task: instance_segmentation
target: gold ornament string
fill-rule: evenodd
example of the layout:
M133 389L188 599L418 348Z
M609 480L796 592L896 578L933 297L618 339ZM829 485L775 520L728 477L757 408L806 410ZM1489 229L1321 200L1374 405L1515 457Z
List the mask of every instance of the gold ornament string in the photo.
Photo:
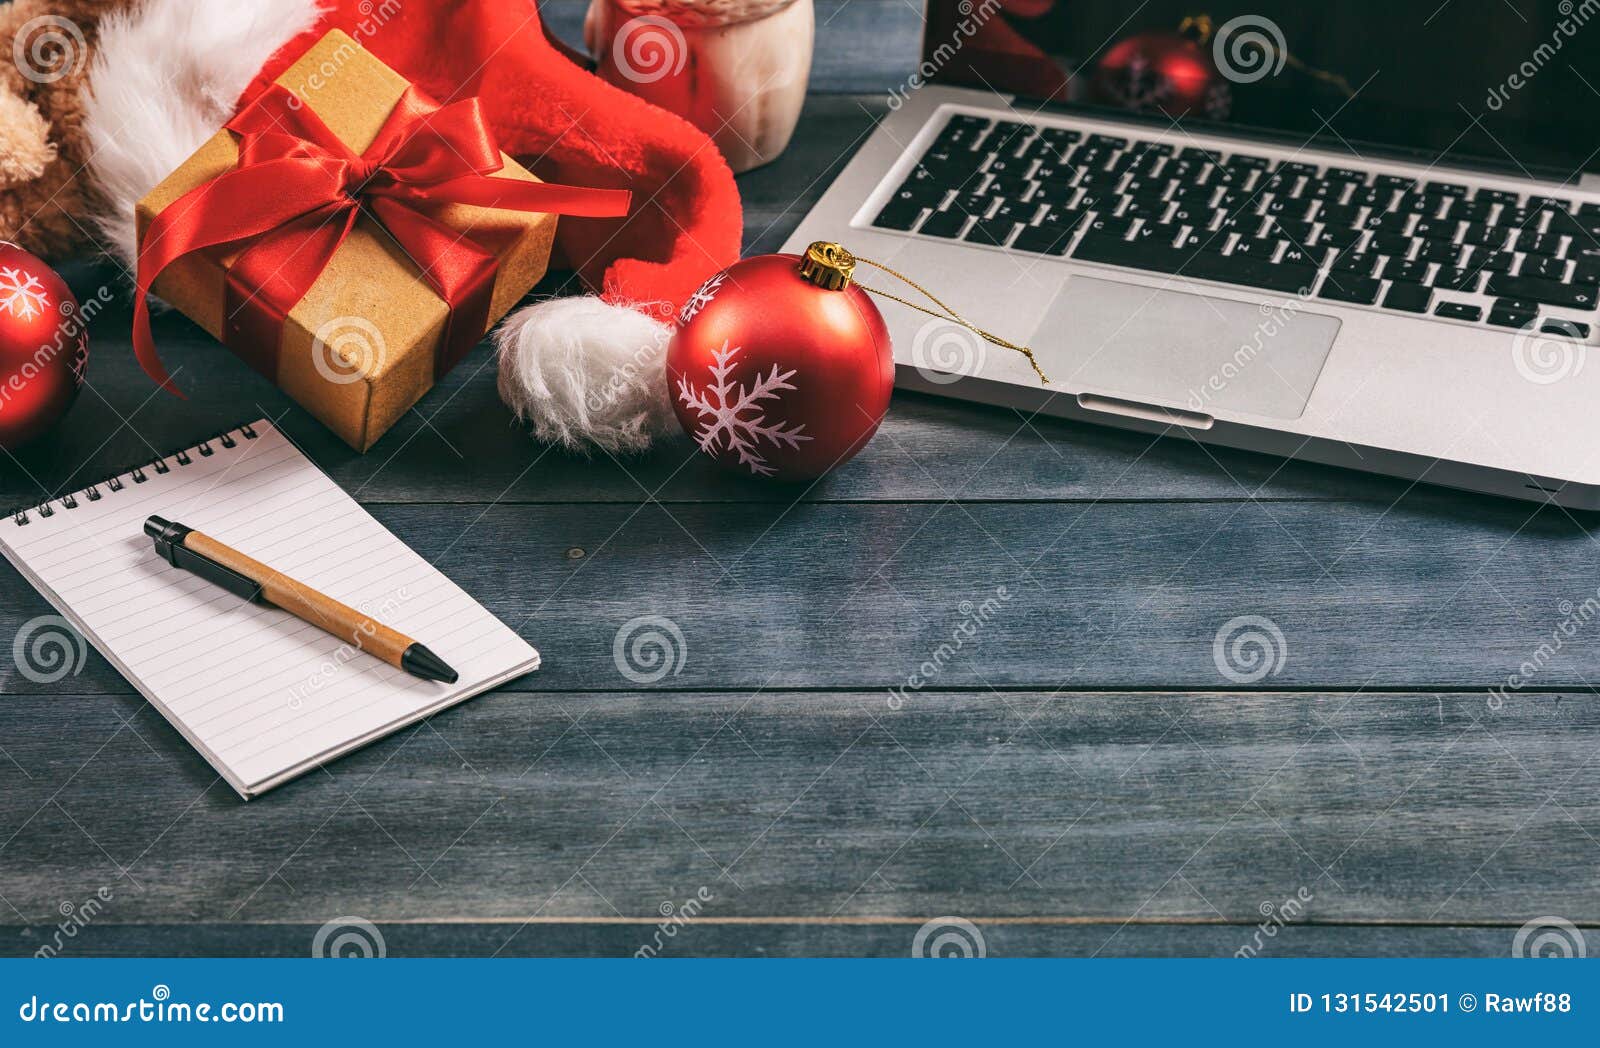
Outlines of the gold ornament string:
M1287 65L1294 70L1328 85L1339 91L1347 98L1355 98L1355 92L1346 78L1339 74L1309 66L1284 47L1280 49L1274 42L1269 48ZM1185 17L1180 24L1178 33L1191 37L1203 45L1209 42L1213 34L1213 22L1208 13Z
M855 281L862 290L892 300L931 317L952 321L977 335L989 343L1019 353L1025 357L1044 385L1050 381L1040 367L1031 349L998 336L969 322L939 298L910 278L885 265L870 259L850 254L849 261L867 264L902 281L934 303L944 313L937 313L905 298Z

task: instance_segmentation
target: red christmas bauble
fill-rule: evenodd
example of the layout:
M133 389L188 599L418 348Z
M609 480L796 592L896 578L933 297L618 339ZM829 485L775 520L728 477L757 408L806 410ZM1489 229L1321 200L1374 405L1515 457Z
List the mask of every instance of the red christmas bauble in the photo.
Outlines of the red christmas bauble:
M1113 45L1100 59L1091 78L1091 98L1101 104L1147 112L1159 112L1173 118L1189 115L1218 119L1226 118L1231 107L1231 93L1206 46L1193 36L1177 32L1155 32L1132 35Z
M8 242L0 241L0 447L12 451L41 434L64 415L82 385L87 363L87 334L77 301L61 277L33 255Z
M864 290L852 284L839 290L817 285L801 275L799 255L773 254L743 260L710 278L682 308L677 331L666 355L669 392L680 424L706 454L739 472L789 481L817 477L849 460L872 438L887 410L894 382L893 352L884 319Z

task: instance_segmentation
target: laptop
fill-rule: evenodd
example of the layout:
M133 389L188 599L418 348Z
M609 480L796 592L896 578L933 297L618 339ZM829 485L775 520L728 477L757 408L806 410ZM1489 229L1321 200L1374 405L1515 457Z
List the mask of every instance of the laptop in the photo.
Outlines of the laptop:
M1462 1L1216 4L1197 19L1190 4L1117 0L928 0L921 65L888 95L888 112L786 244L787 252L830 239L940 291L974 325L1032 347L1048 384L1021 354L988 343L958 326L879 299L893 337L899 387L962 399L1576 508L1600 509L1600 317L1600 3Z

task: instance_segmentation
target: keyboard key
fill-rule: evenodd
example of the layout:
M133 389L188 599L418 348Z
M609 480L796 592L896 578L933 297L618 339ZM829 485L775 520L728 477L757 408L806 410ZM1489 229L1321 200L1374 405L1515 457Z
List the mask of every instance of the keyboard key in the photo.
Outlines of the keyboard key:
M1561 212L1570 212L1572 201L1563 199L1536 195L1528 198L1526 206L1531 209Z
M1445 241L1435 240L1422 240L1414 257L1419 261L1434 262L1451 265L1458 261L1463 252L1463 248Z
M1432 289L1419 284L1407 283L1393 283L1383 301L1383 307L1417 313L1427 313L1433 294Z
M1486 247L1496 249L1503 248L1509 240L1509 231L1500 227L1469 223L1463 229L1461 241L1464 245Z
M959 237L970 216L966 213L955 209L936 212L927 219L918 231L920 234L951 239Z
M967 241L995 246L1003 246L1015 230L1017 224L1010 216L996 216L991 218L976 221L964 237Z
M1329 167L1323 175L1325 180L1365 184L1369 176L1367 172L1355 169L1339 167Z
M1292 265L1309 265L1319 269L1328 256L1328 249L1317 247L1304 247L1290 241L1286 246L1283 252L1278 259L1279 264Z
M1317 214L1317 220L1330 227L1354 228L1360 218L1361 208L1357 206L1330 204L1324 203Z
M1275 257L1279 249L1280 242L1271 238L1241 238L1234 246L1231 253L1233 257L1251 258L1258 261L1271 262Z
M1509 273L1514 263L1514 255L1507 251L1486 251L1482 249L1474 249L1465 264L1466 268L1474 269L1485 272L1504 273Z
M1531 277L1513 277L1505 273L1496 272L1490 276L1486 288L1487 293L1492 295L1531 300L1536 302L1585 310L1595 310L1597 302L1597 288L1586 285L1572 285Z
M1545 320L1539 330L1543 333L1579 339L1587 338L1590 332L1590 326L1585 323L1556 318L1550 318Z
M1467 201L1456 199L1445 210L1445 216L1458 220L1482 224L1486 224L1494 211L1496 204L1488 201Z
M1401 235L1379 233L1373 235L1370 239L1367 247L1367 251L1400 258L1409 257L1414 242L1408 237Z
M1209 252L1200 252L1185 272L1194 277L1248 286L1285 293L1308 292L1315 285L1318 273L1316 267L1278 264L1233 256L1225 256Z
M1472 293L1477 291L1484 279L1484 273L1475 269L1463 268L1441 267L1431 283L1437 289Z
M1430 268L1430 263L1422 261L1408 261L1392 258L1386 261L1381 274L1383 278L1396 282L1423 283Z
M1065 254L1075 231L1081 223L1082 216L1078 215L1075 219L1061 224L1042 224L1038 226L1025 226L1011 246L1015 250L1060 256Z
M1468 190L1465 185L1437 182L1428 182L1424 190L1431 195L1441 195L1460 198L1467 196Z
M1372 276L1380 259L1379 256L1353 252L1339 254L1332 267L1335 272L1345 272L1360 276Z
M1317 244L1331 246L1341 249L1349 248L1358 242L1363 235L1360 230L1324 227L1317 239Z
M1482 309L1478 306L1464 303L1441 301L1435 308L1434 312L1436 316L1471 321L1478 321L1482 315Z
M1558 233L1530 234L1525 232L1518 237L1517 250L1525 253L1555 258L1561 256L1566 236Z
M1130 198L1119 213L1126 217L1139 217L1152 220L1161 218L1172 205L1164 200L1146 198Z
M1490 311L1487 322L1492 325L1513 328L1523 328L1534 322L1536 318L1536 312L1528 312L1509 308L1497 303Z
M1109 235L1091 228L1081 238L1072 253L1072 258L1167 273L1175 273L1197 254L1191 250L1174 248L1157 243L1134 243L1115 235Z
M1538 255L1527 255L1518 272L1518 276L1530 276L1550 280L1561 281L1565 278L1568 265L1568 260Z
M1432 241L1453 242L1460 224L1454 220L1430 218L1419 220L1409 233L1413 237Z
M1325 280L1318 296L1330 300L1370 305L1376 302L1381 285L1379 280L1353 274L1334 272Z
M909 231L927 207L921 198L908 194L904 196L897 194L879 213L872 224L877 227L901 231Z
M1479 188L1473 195L1473 200L1514 205L1518 199L1518 195L1513 192L1483 188Z

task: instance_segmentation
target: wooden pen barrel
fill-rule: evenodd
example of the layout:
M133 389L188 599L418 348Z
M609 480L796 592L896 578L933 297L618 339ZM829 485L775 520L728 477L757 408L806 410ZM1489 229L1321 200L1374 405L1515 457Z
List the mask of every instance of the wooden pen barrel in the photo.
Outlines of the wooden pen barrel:
M321 628L361 650L402 669L402 656L414 640L378 622L361 612L323 594L309 589L270 567L197 531L191 530L183 540L186 547L258 582L267 601Z

